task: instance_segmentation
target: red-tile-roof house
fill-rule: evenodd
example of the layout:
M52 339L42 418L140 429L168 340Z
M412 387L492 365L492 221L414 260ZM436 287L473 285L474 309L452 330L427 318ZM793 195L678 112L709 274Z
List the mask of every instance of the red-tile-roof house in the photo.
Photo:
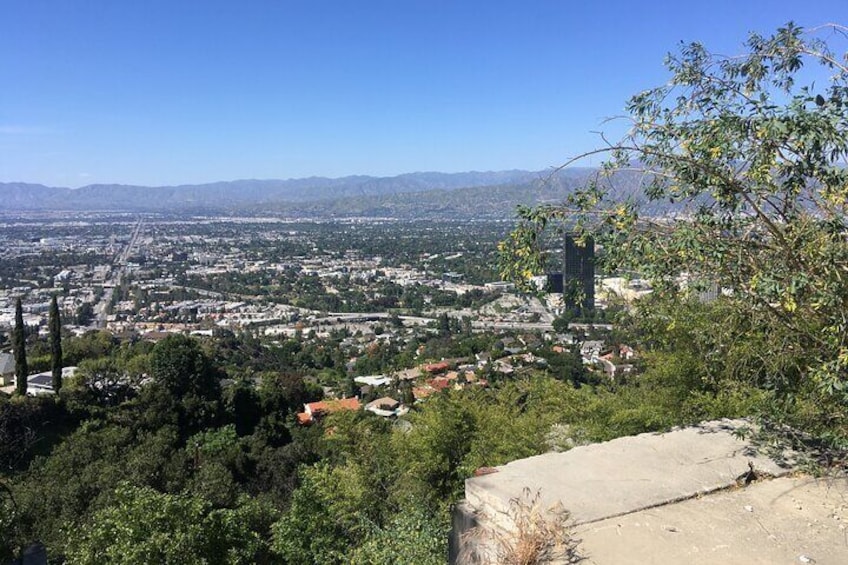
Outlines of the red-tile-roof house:
M452 386L453 384L450 380L444 377L437 377L428 380L427 384L435 390L439 391L443 390Z
M325 400L304 404L305 411L297 414L298 423L302 425L308 425L327 414L339 411L348 410L359 410L361 406L360 400L355 397Z
M432 395L436 390L429 386L422 386L420 387L413 387L413 394L416 401L422 400Z
M435 374L444 372L448 370L450 366L448 362L444 361L428 364L424 366L424 371L430 374Z

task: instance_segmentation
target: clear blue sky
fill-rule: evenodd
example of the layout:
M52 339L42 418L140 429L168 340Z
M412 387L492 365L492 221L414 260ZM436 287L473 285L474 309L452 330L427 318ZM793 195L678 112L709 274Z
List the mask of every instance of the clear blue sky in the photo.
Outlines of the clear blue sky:
M23 181L73 187L91 183L174 184L250 178L282 178L357 174L390 175L423 170L453 171L547 168L598 144L596 129L616 134L616 126L601 124L605 118L619 114L628 96L666 80L662 59L682 41L699 40L716 52L737 53L749 31L769 32L790 20L809 27L830 21L848 23L847 0L696 1L503 1L233 0L0 0L0 181Z

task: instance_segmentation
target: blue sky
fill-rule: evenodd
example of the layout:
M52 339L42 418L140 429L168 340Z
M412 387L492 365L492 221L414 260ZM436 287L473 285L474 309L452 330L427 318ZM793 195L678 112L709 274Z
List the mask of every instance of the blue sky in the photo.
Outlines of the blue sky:
M93 183L163 185L249 178L283 178L358 174L391 175L422 170L455 171L547 168L598 145L598 129L617 137L622 126L602 122L621 113L628 96L666 80L662 59L682 41L699 40L718 53L737 53L749 31L768 33L791 19L806 27L831 21L848 23L846 0L698 1L433 1L85 0L0 0L0 181L21 181L73 187Z

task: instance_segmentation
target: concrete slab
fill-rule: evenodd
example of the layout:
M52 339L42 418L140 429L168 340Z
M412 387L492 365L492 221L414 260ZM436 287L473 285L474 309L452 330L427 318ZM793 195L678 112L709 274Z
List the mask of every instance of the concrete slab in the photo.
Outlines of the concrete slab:
M748 423L738 420L722 420L661 434L644 434L576 448L563 453L551 453L516 461L497 468L497 472L466 480L465 491L468 506L496 521L508 511L510 501L519 497L525 488L541 495L540 507L545 508L560 503L570 512L573 522L579 525L662 505L734 486L738 478L747 472L752 461L755 471L777 477L793 471L790 465L783 466L761 453L749 442L744 441L733 433Z
M575 529L574 536L581 540L578 547L586 565L658 565L662 564L711 565L764 565L802 563L848 565L848 482L845 478L820 480L808 478L785 477L755 483L743 488L735 488L705 496L583 525Z

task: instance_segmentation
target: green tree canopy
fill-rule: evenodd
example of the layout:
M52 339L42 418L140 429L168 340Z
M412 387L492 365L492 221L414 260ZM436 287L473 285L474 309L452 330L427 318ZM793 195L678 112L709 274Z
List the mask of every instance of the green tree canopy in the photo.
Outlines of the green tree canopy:
M153 411L149 414L159 414L164 420L176 406L179 426L184 435L216 424L221 414L221 391L219 378L221 374L201 348L195 339L182 335L175 334L167 337L156 345L150 355L149 364L154 385L146 387L141 396L142 401Z
M220 394L217 372L210 360L201 350L197 341L192 338L179 334L175 334L167 337L156 345L151 353L150 364L153 379L160 384L174 396L179 398L189 394L194 394L204 398L218 398Z
M163 494L149 488L124 485L117 489L114 503L96 513L88 523L71 537L69 554L70 562L84 564L114 563L127 565L155 563L170 564L242 564L255 563L268 553L263 539L274 515L256 502L249 502L235 509L213 509L200 498L183 495Z
M15 324L13 330L13 346L16 365L15 371L16 379L16 392L20 395L26 395L27 391L27 384L28 368L26 354L26 331L23 320L22 307L20 298L16 299L15 314Z
M779 395L800 396L823 403L819 415L848 434L844 408L848 399L848 256L846 217L848 206L848 68L846 28L830 25L806 31L790 22L768 38L752 33L741 56L719 56L697 43L688 44L666 61L671 76L667 83L635 95L627 104L631 128L624 138L592 153L608 153L610 158L595 181L572 196L564 205L521 211L521 223L502 246L507 274L520 277L542 264L540 245L546 231L565 222L585 235L592 235L603 248L603 268L608 272L636 272L650 279L658 295L666 297L720 288L731 308L726 324L739 323L728 339L745 339L753 326L769 349L749 352L755 356L779 356L784 362L767 364L796 378L760 373L759 385L770 384ZM841 45L837 52L824 41Z
M49 332L51 352L51 364L52 384L54 391L59 392L62 386L62 377L63 361L61 341L61 330L62 328L60 314L57 301L57 296L53 294L49 314Z

